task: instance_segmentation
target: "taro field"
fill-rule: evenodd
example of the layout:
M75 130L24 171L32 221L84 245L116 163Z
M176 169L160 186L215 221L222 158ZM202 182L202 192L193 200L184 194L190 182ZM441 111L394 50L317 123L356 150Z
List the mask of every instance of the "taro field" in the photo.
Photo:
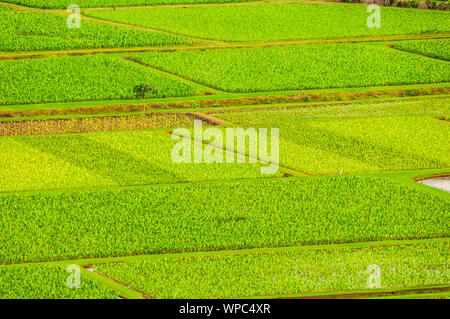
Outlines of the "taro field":
M72 0L0 0L0 252L0 299L97 299L330 298L450 298L450 13L444 3L437 8L418 1L409 7L379 6L367 8L368 4L309 1L181 0L79 0L74 8Z

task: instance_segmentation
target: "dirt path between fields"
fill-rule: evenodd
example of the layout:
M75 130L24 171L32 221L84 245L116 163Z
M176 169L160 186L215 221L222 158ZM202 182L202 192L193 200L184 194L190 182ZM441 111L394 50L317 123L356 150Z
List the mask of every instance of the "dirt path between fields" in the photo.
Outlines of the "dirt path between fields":
M431 177L427 178L417 181L419 183L425 184L425 185L439 189L443 190L450 193L450 176L437 176L435 177Z

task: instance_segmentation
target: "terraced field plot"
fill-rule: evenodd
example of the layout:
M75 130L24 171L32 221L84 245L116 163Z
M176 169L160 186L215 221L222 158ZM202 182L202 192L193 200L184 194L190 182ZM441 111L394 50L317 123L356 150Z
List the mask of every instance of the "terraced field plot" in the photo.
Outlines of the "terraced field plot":
M306 120L319 119L364 118L370 118L400 116L426 116L441 117L450 114L450 98L446 97L441 98L421 99L417 100L380 102L375 103L371 102L346 104L327 106L322 105L310 107L291 107L275 109L273 108L246 110L247 109L215 112L211 114L221 119L237 124L242 124L246 125L253 124L259 125L266 124L292 124Z
M365 6L346 6L283 3L272 4L233 6L212 6L180 8L159 8L128 10L109 10L87 11L86 15L107 20L148 27L200 38L230 41L266 41L289 40L352 38L377 35L417 34L443 32L447 32L450 28L450 24L447 12L424 12L420 10L389 8L381 8L381 13L383 17L383 28L368 29L366 22L368 16Z
M339 45L321 45L286 47L240 49L232 50L216 50L164 53L146 53L135 56L139 61L154 67L177 74L212 87L231 92L246 92L355 87L383 85L446 82L450 81L450 72L449 63L395 50L381 45L341 44Z
M67 274L68 274L64 268L58 266L44 265L15 265L11 266L0 266L0 299L54 299L116 299L120 296L115 292L98 284L94 280L84 279L83 284L82 289L68 289L66 284Z
M447 39L443 40L433 40L411 41L399 42L394 44L394 47L415 53L417 53L436 58L448 61L450 60L450 40Z
M129 99L136 98L135 87L141 83L153 83L157 89L157 96L161 97L170 96L182 96L199 95L204 93L201 86L172 78L153 70L115 56L99 56L66 57L51 59L24 60L10 61L0 61L0 105L15 104L25 104L49 102L96 100L121 99ZM149 92L148 97L156 94Z
M200 181L246 178L262 178L258 165L248 164L173 164L171 157L172 149L176 142L171 140L170 135L161 132L141 131L124 132L109 132L61 136L46 136L6 137L0 138L0 152L1 172L4 177L0 182L0 192L24 191L73 188L111 186L140 185L188 182L202 182Z
M209 256L158 258L149 258L138 261L93 265L96 269L104 275L131 286L149 296L160 298L224 298L248 296L261 296L292 295L332 291L365 290L367 283L367 273L363 271L367 265L377 264L384 275L381 289L404 288L405 281L419 286L445 284L450 280L450 272L446 265L448 261L448 243L438 243L434 244L419 244L412 246L398 246L356 249L298 250L293 249L289 252L265 252L242 255L227 254L214 256ZM248 281L249 276L255 280Z
M444 181L449 174L450 63L448 57L450 26L447 11L381 7L381 28L367 27L368 13L365 4L301 3L282 0L246 3L239 0L81 0L81 29L71 29L66 26L68 0L10 0L0 6L0 132L0 299L17 298L130 298L450 298L450 193L419 182L432 176ZM279 130L279 138L220 139L226 129ZM220 154L246 160L242 163L208 162L199 151L212 156L211 145ZM273 174L262 174L269 161L265 150L273 151L272 166L279 169ZM70 284L77 266L80 271L81 289L72 289ZM240 150L235 150L240 141L249 142ZM192 126L202 120L202 130Z
M450 164L446 155L448 150L450 127L445 121L424 117L374 117L372 118L363 118L304 120L294 124L284 124L272 126L279 129L279 142L280 164L308 174L322 174L357 173L383 171L441 168L446 168ZM295 120L295 115L295 111L272 111L275 117L285 117ZM263 111L266 120L271 121L271 114ZM270 161L270 157L261 156L262 161ZM268 144L272 144L269 138ZM291 117L289 113L294 113Z
M239 182L186 185L166 185L138 188L73 192L43 193L24 195L3 195L0 199L1 218L0 263L39 261L180 252L319 244L346 243L380 240L449 237L448 220L450 202L421 190L411 189L399 183L379 178L351 176L309 177L289 179L252 180ZM370 204L377 200L377 206Z
M26 12L0 12L0 24L2 28L0 31L0 51L31 51L52 50L75 49L104 48L127 47L154 46L185 44L189 44L190 40L171 35L154 32L143 31L134 29L124 28L88 21L83 21L82 28L73 28L71 29L67 27L67 17L50 13Z

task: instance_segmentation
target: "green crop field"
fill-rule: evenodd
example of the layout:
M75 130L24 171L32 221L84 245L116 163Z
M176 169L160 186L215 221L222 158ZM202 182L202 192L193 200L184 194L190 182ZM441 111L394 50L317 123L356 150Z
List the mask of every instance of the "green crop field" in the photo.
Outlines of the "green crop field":
M48 13L26 12L8 12L4 13L0 13L0 23L2 26L0 33L0 51L33 51L48 50L71 49L108 48L125 47L156 46L183 44L190 43L190 41L176 36L133 29L126 29L104 24L94 22L84 21L81 28L67 28L66 17Z
M0 299L147 299L152 311L160 310L169 317L215 317L219 310L208 312L209 300L196 301L190 299L244 299L252 315L264 317L254 309L268 307L272 317L281 317L284 308L310 305L293 299L420 298L450 298L450 58L450 14L446 2L429 9L430 3L405 3L387 3L380 7L371 4L280 0L73 0L6 0L0 4ZM279 298L289 298L284 307L275 307ZM150 299L177 299L170 303ZM80 12L67 7L76 4Z
M449 217L450 203L420 190L409 189L398 183L378 178L348 176L338 177L311 177L207 184L150 186L142 188L19 195L2 195L0 203L1 214L0 263L8 263L163 253L298 245L351 243L378 240L408 239L442 237L449 237L448 224L440 223ZM374 200L378 201L376 207L369 205Z
M50 299L54 298L59 299L117 299L119 295L112 290L98 285L97 283L89 279L83 281L82 289L67 289L66 280L68 273L65 269L57 266L31 265L15 265L11 266L0 266L0 299Z
M181 8L159 8L128 10L102 10L85 12L89 16L135 25L149 27L200 38L230 41L267 41L286 40L351 38L364 36L432 33L449 31L450 25L447 12L424 12L417 10L390 8L382 8L383 22L383 27L379 28L369 29L366 24L367 17L366 8L362 6L345 7L347 6L281 3L273 4L234 6L220 6Z
M322 45L287 47L241 49L233 50L215 50L168 53L147 53L136 56L138 60L148 65L165 70L225 91L238 92L273 91L306 89L371 86L422 83L445 82L450 81L450 70L448 62L434 60L421 56L407 53L376 45L346 44L337 45Z
M244 255L202 256L186 258L155 258L129 262L93 265L97 270L107 276L119 281L143 292L148 296L159 298L209 298L220 297L224 298L248 296L284 295L365 289L367 278L364 268L371 264L378 263L384 276L381 288L403 288L405 281L419 286L443 284L450 280L450 272L446 266L449 247L447 242L437 244L420 244L412 246L332 250L313 250L272 253L259 253ZM255 279L248 282L247 277Z
M168 183L197 182L201 181L260 177L259 167L253 164L198 164L194 166L184 163L173 165L171 158L171 151L175 143L168 135L161 132L137 131L109 132L60 136L39 136L11 137L0 139L0 159L2 176L6 176L0 181L0 192L73 188L108 186L142 185Z
M395 48L397 48L412 52L417 53L436 58L448 61L450 60L450 40L424 40L420 41L408 41L396 43L394 45Z
M407 116L428 116L441 117L450 114L450 97L394 102L363 103L341 104L331 106L301 107L274 109L239 110L214 113L215 116L236 124L255 124L259 125L266 124L292 124L306 120L321 119L335 119L368 118L384 117Z
M117 57L101 56L86 56L82 57L65 57L54 59L22 60L12 61L0 61L0 105L11 104L72 101L118 99L130 99L135 98L134 87L144 82L148 82L154 84L158 91L153 96L165 97L170 96L185 96L202 94L202 88L198 85L184 82L140 65Z

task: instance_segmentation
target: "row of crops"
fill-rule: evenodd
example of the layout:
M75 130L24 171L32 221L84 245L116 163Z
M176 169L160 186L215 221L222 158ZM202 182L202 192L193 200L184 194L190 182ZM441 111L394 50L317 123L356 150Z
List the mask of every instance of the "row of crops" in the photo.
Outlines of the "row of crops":
M58 266L46 265L29 264L27 265L16 265L0 266L0 299L116 299L119 297L117 293L105 287L86 277L82 277L81 285L81 289L68 289L66 284L69 273L63 268Z
M191 44L190 40L172 35L155 32L150 32L127 28L123 28L106 24L87 21L82 21L82 28L67 28L67 16L49 13L35 12L0 12L0 25L2 25L0 32L0 51L19 51L52 50L80 49L103 48L154 46L186 44Z
M253 48L234 50L219 50L193 51L166 53L145 53L136 55L136 59L148 65L181 75L185 77L218 89L234 92L245 92L348 87L356 87L382 85L446 82L450 81L450 69L447 62L428 58L418 55L391 49L383 45L351 44L341 44L339 45L321 45L263 48Z
M146 131L125 131L123 132L104 132L100 133L53 136L4 137L0 139L0 171L3 177L0 181L0 191L5 192L92 187L108 186L141 185L168 183L195 182L244 178L256 178L261 176L259 167L255 164L190 164L186 163L174 164L171 157L172 151L176 141L171 140L171 136L162 132ZM195 146L192 142L192 153Z
M300 121L318 119L360 118L370 117L417 116L443 117L450 113L450 97L437 97L425 99L379 102L356 103L327 106L323 106L319 105L311 107L289 107L253 109L230 110L211 112L212 115L221 119L237 124L254 124L258 125L267 124L294 124Z
M116 56L102 55L95 56L65 57L54 59L17 60L13 61L0 61L0 104L24 104L48 102L63 102L92 100L131 99L137 97L135 90L136 86L149 83L157 87L157 91L148 93L146 97L188 96L203 94L204 90L200 85L179 80L133 62L122 59Z
M378 104L358 104L351 106L338 106L319 108L299 108L276 110L261 110L218 113L219 117L238 122L264 124L264 119L290 118L291 122L276 125L269 123L263 127L270 126L279 129L280 165L311 174L355 173L413 169L445 168L449 166L447 151L450 133L447 122L430 117L400 116L375 117L384 109L394 110L398 102ZM261 177L259 167L255 164L196 164L182 163L175 165L171 157L176 141L163 132L141 131L115 131L72 135L7 137L0 138L0 170L4 176L0 182L0 191L5 192L109 186L142 185ZM144 128L149 125L148 118L158 119L156 123L192 126L192 119L181 115L180 121L171 122L176 114L133 117L129 120L125 117L112 120L97 118L41 121L42 125L29 133L42 134L58 133L82 123L81 128L91 131L108 128L114 130ZM428 112L432 116L448 116L448 103L444 100L430 99L423 101L406 102L412 113ZM10 128L25 129L31 121L18 122L1 122L1 127L11 136ZM192 142L191 155L197 146ZM326 119L313 119L319 115ZM270 160L259 155L262 160Z
M450 128L445 121L426 117L376 117L370 118L329 119L309 121L304 121L290 125L268 125L279 130L279 147L280 165L295 169L308 174L337 174L341 171L345 173L356 173L416 169L442 168L450 166L449 160L447 156L450 132ZM264 161L270 161L270 157L259 156Z
M284 2L229 5L188 5L248 1L237 0L76 0L84 15L81 29L66 28L68 0L5 0L10 3L55 10L9 8L0 3L0 99L0 287L0 298L114 298L144 295L159 298L221 298L326 293L367 289L368 265L379 267L382 276L378 288L411 290L421 286L448 285L450 278L448 257L450 208L449 194L409 180L421 174L442 174L450 165L448 154L450 105L446 85L450 81L448 39L442 39L450 29L449 12L382 8L382 28L367 28L367 6ZM279 129L279 171L273 175L261 175L261 163L177 163L172 159L181 138L170 135L170 128L187 127L191 133L194 119L209 117L229 124L214 127L219 135L228 127ZM66 265L73 263L83 265L81 289L68 289ZM359 103L312 107L312 102L354 100ZM213 139L188 145L190 158ZM56 117L65 112L101 115L84 117ZM398 97L395 101L362 102L366 99ZM269 47L285 41L298 40L295 46ZM222 152L225 144L215 137L216 154ZM276 140L260 140L258 144L266 143L270 151ZM436 95L428 98L404 97L425 94ZM140 112L129 116L110 114L124 112ZM29 52L78 49L72 52ZM34 116L35 120L22 120L22 116ZM162 5L144 8L117 7ZM263 103L274 108L261 109Z
M153 113L142 115L118 116L82 117L76 117L61 119L33 120L13 121L0 121L0 136L40 135L71 133L93 132L123 130L143 130L165 128L176 128L180 127L193 126L194 118L183 113Z
M154 298L225 298L276 295L286 295L367 289L367 280L370 274L366 269L371 265L379 266L380 282L378 288L387 289L444 284L450 282L450 271L448 258L449 242L443 243L419 244L411 246L400 246L354 249L345 248L326 250L305 250L274 253L258 253L254 254L183 257L160 257L146 258L138 261L93 265L102 274L120 282Z
M450 61L450 40L445 39L443 40L439 40L417 41L407 41L394 43L394 47L408 51L421 54L435 58L441 59L443 60Z
M228 3L249 1L251 0L76 0L78 5L83 8L111 7L115 8L118 7L139 6L183 4L196 4L219 3ZM31 7L50 9L52 8L61 9L65 9L75 1L71 0L4 0L3 2L16 4Z
M209 86L232 92L245 92L308 89L354 87L444 82L450 81L450 73L447 62L389 48L382 45L342 44L340 45L321 45L230 50L217 50L134 54L135 59L149 66L167 71ZM117 55L96 55L90 56L29 60L0 61L0 105L95 100L130 99L139 97L134 89L143 83L156 89L146 94L147 98L155 97L188 96L201 95L210 89L197 84L124 59Z
M370 36L417 34L445 32L450 31L450 20L447 12L394 8L381 8L382 28L368 28L367 23L368 14L366 6L348 6L288 3L266 3L257 5L183 7L124 10L101 10L85 11L86 15L112 21L169 31L184 35L207 39L230 41L264 41L351 38Z
M266 179L229 182L155 186L70 192L45 192L22 195L1 195L0 200L0 263L40 261L177 252L202 251L259 247L273 247L314 244L345 243L380 240L449 237L448 221L450 209L449 202L421 188L413 188L387 179L364 176L333 176Z

